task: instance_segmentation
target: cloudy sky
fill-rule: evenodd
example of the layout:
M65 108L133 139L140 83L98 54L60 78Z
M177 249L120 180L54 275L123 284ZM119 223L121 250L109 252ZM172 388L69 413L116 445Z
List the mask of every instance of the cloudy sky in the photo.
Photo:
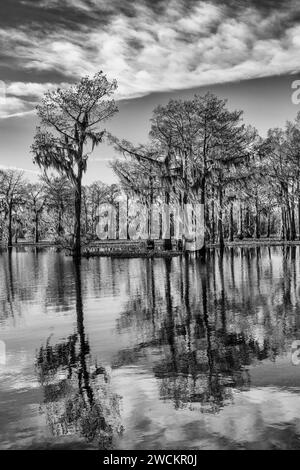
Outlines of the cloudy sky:
M165 102L171 97L187 97L210 90L228 99L229 107L244 109L246 122L255 125L263 135L267 128L283 124L285 120L293 118L300 109L291 102L291 83L300 76L300 1L251 0L246 2L237 0L203 0L0 0L0 103L0 165L28 169L27 175L33 177L36 170L31 161L29 150L36 124L34 107L46 89L76 81L83 75L92 74L101 69L111 78L116 78L119 86L117 96L120 112L107 127L121 137L141 141L147 138L151 111L156 104ZM112 150L102 146L93 156L87 181L94 179L112 180L106 161L113 157Z

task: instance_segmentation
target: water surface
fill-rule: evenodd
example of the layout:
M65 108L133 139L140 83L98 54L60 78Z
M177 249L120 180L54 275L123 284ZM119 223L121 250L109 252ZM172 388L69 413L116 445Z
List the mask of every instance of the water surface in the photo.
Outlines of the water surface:
M300 337L300 260L298 247L229 248L222 257L218 251L211 252L205 265L198 259L124 259L94 258L75 265L71 259L50 249L19 248L11 253L0 253L0 339L6 344L6 365L0 365L0 449L103 448L140 449L290 449L300 448L300 366L293 365L291 359L291 343Z

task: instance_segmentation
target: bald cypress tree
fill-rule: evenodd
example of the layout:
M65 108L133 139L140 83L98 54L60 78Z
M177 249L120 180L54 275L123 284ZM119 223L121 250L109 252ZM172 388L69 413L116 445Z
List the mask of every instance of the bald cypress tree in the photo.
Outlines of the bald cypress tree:
M109 82L103 73L99 72L93 78L83 77L80 82L65 89L59 89L46 93L41 103L36 109L42 125L37 130L32 147L35 163L45 170L54 169L69 179L74 189L74 209L75 215L74 230L73 253L77 258L81 253L81 213L82 191L82 178L87 169L88 158L90 153L103 139L104 131L100 126L117 112L117 107L111 96L118 86L115 81Z

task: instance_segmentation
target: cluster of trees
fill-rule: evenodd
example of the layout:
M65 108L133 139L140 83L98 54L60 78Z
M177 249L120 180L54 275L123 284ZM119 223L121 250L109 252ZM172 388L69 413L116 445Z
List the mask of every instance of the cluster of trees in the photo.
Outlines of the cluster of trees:
M66 176L44 175L34 184L27 181L22 172L14 170L1 170L0 175L0 242L10 246L22 239L37 243L42 240L55 241L62 244L65 242L72 243L73 237L72 229L74 220L74 189ZM96 239L96 232L97 210L101 203L113 202L118 188L114 185L107 185L99 181L87 186L82 186L82 234L86 240Z
M205 218L205 237L206 241L224 246L224 240L233 241L235 237L242 238L278 235L285 240L295 240L300 234L300 172L300 112L294 122L287 122L284 129L270 129L266 138L260 137L256 129L242 123L242 111L230 111L225 101L209 93L203 96L196 95L190 100L170 100L168 104L156 108L152 113L149 144L136 146L130 142L109 136L116 149L123 155L111 165L118 176L125 192L133 194L149 205L155 201L159 203L203 203Z
M26 192L21 175L17 172L2 173L1 192L1 224L7 228L9 245L12 241L13 225L18 223L20 214L16 215L16 208L30 207L32 217L27 219L34 223L36 242L39 236L39 225L46 206L56 213L56 231L58 236L64 234L63 225L67 226L72 239L74 256L81 255L82 235L94 237L97 222L95 201L99 202L105 192L108 201L117 205L116 195L122 190L127 196L148 205L150 213L153 204L170 206L169 225L172 221L171 205L202 204L204 209L205 242L217 243L223 248L225 239L256 237L277 235L286 240L295 240L300 233L300 112L294 122L287 122L285 129L270 129L266 138L260 137L256 129L243 123L243 112L229 109L226 101L210 93L203 96L197 95L187 100L172 100L155 108L152 115L148 143L137 145L109 134L101 126L119 110L111 96L118 86L115 81L109 82L103 73L99 72L93 78L85 77L71 88L46 93L37 110L41 125L37 130L32 147L34 161L45 173L44 179L40 185L26 185ZM112 167L120 181L119 187L108 188L98 183L87 189L83 188L82 179L87 167L89 156L105 136L121 156L113 161ZM170 249L172 230L168 230L164 245L166 249ZM53 170L60 176L47 177L47 172ZM147 229L151 239L151 213Z

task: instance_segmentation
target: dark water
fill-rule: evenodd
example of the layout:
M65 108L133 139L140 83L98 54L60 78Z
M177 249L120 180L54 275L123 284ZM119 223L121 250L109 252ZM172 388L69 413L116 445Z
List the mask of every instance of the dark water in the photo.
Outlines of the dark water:
M96 258L82 261L81 267L74 265L72 260L52 251L27 249L0 254L0 339L6 343L6 365L0 365L0 448L66 448L179 449L300 448L300 366L293 365L291 359L291 343L300 337L300 266L299 247L253 248L227 250L222 258L218 252L210 254L205 266L199 259L122 259Z

